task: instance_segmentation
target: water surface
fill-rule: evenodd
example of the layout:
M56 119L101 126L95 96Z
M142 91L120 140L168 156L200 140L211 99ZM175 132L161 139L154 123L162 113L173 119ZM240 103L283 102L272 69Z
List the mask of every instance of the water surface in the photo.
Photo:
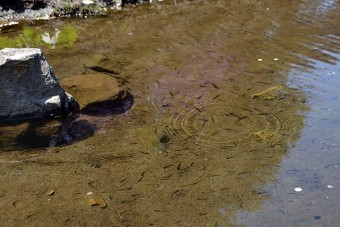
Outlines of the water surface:
M40 137L30 135L28 124L1 128L1 179L0 194L2 211L1 221L10 225L35 224L54 225L105 225L124 226L128 225L185 226L224 226L245 224L251 226L304 226L317 225L333 226L339 222L339 177L337 173L340 163L338 152L339 130L338 108L339 104L338 90L340 35L339 26L339 1L202 1L159 4L128 9L112 17L81 20L57 20L39 23L29 27L38 39L34 42L18 42L10 45L25 45L42 48L55 73L61 81L84 72L84 66L97 66L116 72L126 82L121 85L133 95L133 106L124 113L95 116L82 115L81 120L87 123L76 129L87 133L71 145L63 146L50 142L55 135ZM1 40L19 40L28 28L2 30ZM55 35L64 31L64 37L48 44L42 40L41 34ZM90 198L103 199L107 205L104 209L88 206ZM41 140L50 141L39 148ZM302 192L296 192L294 188L301 188ZM51 190L55 191L53 195L47 195Z

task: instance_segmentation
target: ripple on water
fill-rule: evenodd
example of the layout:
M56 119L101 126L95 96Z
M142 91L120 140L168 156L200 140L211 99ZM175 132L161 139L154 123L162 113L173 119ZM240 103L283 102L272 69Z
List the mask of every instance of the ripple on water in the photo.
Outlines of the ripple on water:
M195 104L185 105L177 111L170 110L166 119L165 126L165 131L168 135L173 143L184 145L189 144L204 147L232 147L241 145L253 144L257 142L274 144L278 145L281 144L285 136L291 134L295 129L297 123L292 115L283 111L281 112L263 105L254 105L255 101L251 106L241 102L221 102L217 101L198 107Z

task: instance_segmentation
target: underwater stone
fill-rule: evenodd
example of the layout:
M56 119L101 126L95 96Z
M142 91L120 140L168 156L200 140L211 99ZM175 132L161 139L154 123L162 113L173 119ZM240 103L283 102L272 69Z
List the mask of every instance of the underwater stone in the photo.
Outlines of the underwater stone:
M284 99L287 95L287 93L285 89L280 85L276 85L276 86L271 87L263 91L252 95L252 98L260 98L266 100L280 99Z
M57 116L67 116L79 108L78 104L72 96L66 93L64 89L60 85L49 64L43 55L42 50L35 48L5 48L0 51L0 125L19 122L24 122L32 119L49 118Z
M79 75L75 75L62 79L60 82L63 87L72 93L77 100L79 104L81 109L87 105L92 103L97 102L108 100L112 100L116 99L119 94L123 89L120 86L117 80L111 76L104 74L98 73L93 74Z

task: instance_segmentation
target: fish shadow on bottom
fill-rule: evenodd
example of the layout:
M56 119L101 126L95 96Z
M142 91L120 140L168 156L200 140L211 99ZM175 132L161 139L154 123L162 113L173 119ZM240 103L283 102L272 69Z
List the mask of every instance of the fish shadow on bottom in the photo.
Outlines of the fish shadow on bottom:
M81 110L81 114L92 116L106 116L122 114L127 112L132 106L134 102L134 98L132 94L125 90L119 92L116 98L111 100L107 100L94 102L87 105L82 109Z

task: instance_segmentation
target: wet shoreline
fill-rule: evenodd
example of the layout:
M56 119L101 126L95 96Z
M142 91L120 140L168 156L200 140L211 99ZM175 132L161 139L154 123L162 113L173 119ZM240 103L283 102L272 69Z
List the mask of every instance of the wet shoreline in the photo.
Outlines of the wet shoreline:
M21 21L44 20L48 20L58 18L79 18L100 17L104 17L118 12L122 10L122 7L135 7L142 4L146 4L146 2L140 1L117 1L105 0L85 1L77 0L69 2L67 1L34 0L33 0L28 0L25 2L5 2L0 4L0 29L10 26L15 25ZM147 2L148 3L154 3L157 1Z

